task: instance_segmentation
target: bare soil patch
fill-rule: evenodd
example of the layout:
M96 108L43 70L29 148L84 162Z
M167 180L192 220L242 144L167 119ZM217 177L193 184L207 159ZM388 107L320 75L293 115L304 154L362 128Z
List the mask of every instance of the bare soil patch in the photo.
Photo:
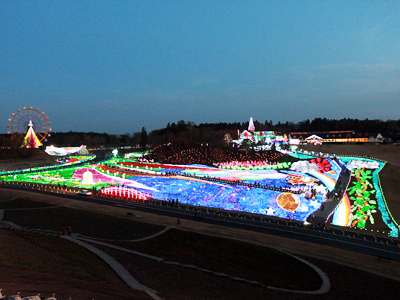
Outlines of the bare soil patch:
M391 163L387 163L383 169L379 172L380 181L384 196L386 201L388 205L389 210L393 217L399 225L400 217L400 200L399 202L400 196L400 167Z
M341 155L369 156L375 158L389 162L394 165L400 166L400 146L398 146L391 144L373 145L375 144L324 144L319 146L307 145L302 149L318 152Z

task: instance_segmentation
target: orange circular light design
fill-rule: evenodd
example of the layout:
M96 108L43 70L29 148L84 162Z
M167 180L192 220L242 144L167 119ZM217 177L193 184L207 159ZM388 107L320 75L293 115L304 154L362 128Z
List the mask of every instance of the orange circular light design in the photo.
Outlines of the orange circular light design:
M300 204L300 200L298 196L292 193L283 193L279 195L276 200L278 205L283 209L289 211L293 212L298 208Z

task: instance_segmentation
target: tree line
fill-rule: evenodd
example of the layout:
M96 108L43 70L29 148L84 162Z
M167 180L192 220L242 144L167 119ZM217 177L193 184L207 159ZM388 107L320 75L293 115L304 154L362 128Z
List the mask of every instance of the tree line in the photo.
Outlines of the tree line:
M249 122L217 123L201 123L198 125L192 122L181 120L175 123L168 123L166 127L148 132L144 126L140 132L126 133L118 135L105 133L87 132L76 132L72 131L51 133L44 145L65 146L63 147L85 145L89 148L114 147L126 147L145 148L151 146L155 146L171 144L179 148L182 148L198 144L222 144L225 134L229 134L233 139L238 139L238 134L249 128ZM375 120L363 119L365 120L343 118L339 120L323 118L316 118L310 121L309 119L297 123L291 122L280 122L274 123L270 120L265 120L263 123L255 119L254 124L257 131L275 131L280 133L301 132L312 132L331 131L352 130L357 133L370 133L371 135L380 133L385 137L400 138L400 120ZM20 146L20 141L7 134L2 134L0 137L0 147L16 147Z

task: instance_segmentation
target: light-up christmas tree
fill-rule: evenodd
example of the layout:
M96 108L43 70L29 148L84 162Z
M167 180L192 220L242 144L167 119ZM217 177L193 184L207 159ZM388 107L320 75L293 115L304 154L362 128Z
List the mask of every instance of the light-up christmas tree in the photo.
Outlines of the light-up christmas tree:
M251 116L250 118L248 130L249 132L253 133L255 132L255 128L254 124L253 119Z
M38 147L43 145L42 144L38 138L33 128L33 125L31 120L30 119L28 126L29 128L27 133L25 136L24 141L21 147L22 149L23 147L30 148L40 148Z

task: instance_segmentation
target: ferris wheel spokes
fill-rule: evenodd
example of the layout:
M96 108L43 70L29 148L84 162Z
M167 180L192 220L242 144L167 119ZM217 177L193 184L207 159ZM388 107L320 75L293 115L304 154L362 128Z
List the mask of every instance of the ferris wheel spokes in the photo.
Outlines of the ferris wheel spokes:
M48 116L45 116L44 111L40 112L38 108L34 109L31 105L30 107L24 107L21 109L18 108L16 113L12 112L12 117L7 120L10 122L7 126L9 129L8 133L13 135L13 139L20 140L22 135L22 141L24 136L28 131L31 126L36 134L40 142L45 141L48 136L50 136L49 132L53 129L50 128L51 122L48 121Z

